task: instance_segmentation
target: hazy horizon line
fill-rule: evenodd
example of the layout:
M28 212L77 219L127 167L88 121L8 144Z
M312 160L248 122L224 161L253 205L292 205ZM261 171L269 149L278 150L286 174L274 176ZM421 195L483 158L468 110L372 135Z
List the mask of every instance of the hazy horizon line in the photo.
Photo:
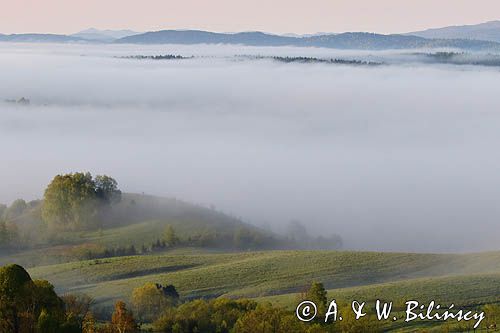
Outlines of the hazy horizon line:
M212 29L197 27L171 28L151 29L144 30L140 29L135 29L131 27L113 28L99 28L95 26L89 26L73 32L58 32L31 30L24 32L0 32L0 34L7 35L36 34L61 35L71 36L88 30L109 31L132 31L141 34L151 32L168 31L166 30L177 31L200 31L224 34L233 34L249 32L259 32L268 34L281 36L292 35L302 36L335 34L352 33L370 33L384 35L398 35L407 34L429 30L445 28L468 26L473 26L490 23L500 22L500 18L495 20L482 21L475 23L470 23L434 26L423 28L419 30L384 32L380 32L373 30L353 30L331 31L323 31L305 32L301 33L292 31L284 32L276 32L271 30L255 29L249 28L236 31L232 31Z

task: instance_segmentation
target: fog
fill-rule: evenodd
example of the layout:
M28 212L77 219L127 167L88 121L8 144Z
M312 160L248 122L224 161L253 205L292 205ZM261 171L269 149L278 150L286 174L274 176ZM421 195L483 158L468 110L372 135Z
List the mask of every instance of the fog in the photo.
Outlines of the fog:
M475 66L429 65L415 61L403 62L402 57L388 52L362 52L291 48L263 48L227 46L137 46L0 44L0 101L25 97L31 100L29 107L0 102L0 202L8 203L17 198L33 199L42 197L46 184L58 173L81 171L110 175L117 179L123 191L145 193L177 198L215 207L257 225L268 224L277 231L291 219L301 220L315 234L341 234L347 249L432 252L500 250L500 126L499 69ZM319 64L288 64L264 60L241 59L233 56L253 54L327 57L379 60L394 64L374 67ZM158 61L115 58L135 54L177 54L196 57L192 59Z

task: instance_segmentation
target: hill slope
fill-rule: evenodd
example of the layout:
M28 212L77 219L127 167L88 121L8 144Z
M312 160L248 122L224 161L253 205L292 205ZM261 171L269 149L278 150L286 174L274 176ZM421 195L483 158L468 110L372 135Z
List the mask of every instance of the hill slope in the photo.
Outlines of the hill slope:
M108 42L112 42L117 39L137 34L140 33L130 30L99 30L94 28L90 28L76 33L71 35L71 36L84 39L89 41Z
M237 44L255 46L287 46L310 47L321 47L343 49L379 50L388 49L444 48L453 48L471 50L500 50L500 44L492 42L457 39L452 40L442 39L428 39L416 36L402 35L385 35L370 33L354 32L337 34L303 37L278 36L259 32L248 32L231 34L192 30L181 31L177 30L162 30L164 31L149 32L119 39L115 43L148 44Z
M86 261L32 268L30 272L33 277L47 279L53 283L59 291L76 291L88 293L97 299L98 304L105 305L118 298L128 299L133 288L148 282L176 285L183 297L216 296L225 295L255 297L269 295L275 295L297 292L314 280L323 282L328 289L339 289L388 283L416 279L414 287L397 289L391 292L404 294L397 297L407 296L436 295L436 290L429 289L426 279L440 277L461 283L471 290L479 286L474 281L487 283L490 293L478 293L477 303L484 298L498 297L500 293L500 252L462 255L319 251L275 251L236 253L213 253L197 251L181 250L158 255L113 258L96 261ZM445 288L439 294L447 292L465 301L470 295L459 289L454 290L453 283L435 279ZM363 289L345 290L346 295L350 292ZM387 294L391 288L382 287Z
M500 21L493 21L474 25L453 26L431 29L409 33L411 35L427 38L452 39L471 39L487 41L500 42Z
M78 42L82 42L86 40L78 37L72 36L53 34L46 34L30 33L28 34L20 34L0 35L0 42L21 42L44 43L59 43Z

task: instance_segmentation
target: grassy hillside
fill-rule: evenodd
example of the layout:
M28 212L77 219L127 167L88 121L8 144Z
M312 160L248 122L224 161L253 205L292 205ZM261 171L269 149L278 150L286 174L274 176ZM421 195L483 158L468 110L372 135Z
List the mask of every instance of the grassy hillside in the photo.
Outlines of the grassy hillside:
M86 293L96 299L96 306L107 311L117 299L129 300L133 289L148 282L174 285L184 299L203 297L250 297L265 302L269 301L292 309L296 305L298 294L313 281L322 282L329 291L330 297L347 302L357 299L373 303L376 299L393 301L400 305L410 298L425 302L434 299L444 303L453 303L459 306L473 306L500 301L500 252L468 254L429 254L332 251L276 250L251 252L211 246L187 247L191 244L201 245L200 240L213 240L218 244L232 243L238 232L245 229L260 237L272 239L275 235L246 224L240 220L217 211L176 200L133 194L125 194L122 201L113 208L101 229L82 232L58 232L22 251L0 254L0 264L15 263L30 267L29 272L35 279L46 279L54 285L59 293L72 292ZM105 249L147 245L161 239L167 225L173 226L177 235L187 241L176 246L143 251L141 255L115 257L87 260L75 260L86 251L101 251ZM16 223L37 233L38 205L16 219Z
M242 226L249 228L257 229L237 218L216 210L186 202L173 198L164 198L141 194L124 193L120 202L112 206L108 213L103 215L100 230L89 232L58 232L50 237L50 241L67 244L74 244L89 241L112 242L116 245L130 245L130 241L136 242L145 241L158 236L158 231L162 231L165 223L172 224L180 233L185 235L190 234L194 231L201 232L208 229L220 232L230 232ZM35 206L29 207L20 215L11 220L19 227L36 234L43 224L41 220L41 209L42 201L37 201ZM108 237L100 239L103 233ZM46 239L36 239L43 243ZM127 226L131 228L118 229Z
M340 302L348 302L354 300L361 300L374 305L377 299L388 301L394 301L396 306L400 307L408 300L413 299L423 303L438 299L440 303L448 305L452 303L458 306L474 306L489 303L494 303L499 302L500 288L500 273L492 273L488 274L478 274L424 278L418 278L401 281L354 287L334 289L328 290L328 298L337 300ZM261 297L259 301L268 301L277 305L292 309L297 305L298 293L290 293L281 295Z
M139 256L86 261L32 268L30 272L33 277L47 279L53 283L59 291L80 291L94 296L99 304L108 304L117 298L128 299L132 289L147 282L155 282L175 285L184 297L210 296L214 297L222 295L256 297L297 292L314 280L323 282L327 288L339 291L343 297L366 297L370 299L382 295L388 298L401 299L407 297L445 297L445 300L482 302L489 301L500 295L500 252L463 255L384 253L324 251L278 251L231 253L209 253L196 250L178 250L161 255Z
M353 287L328 290L328 300L334 299L340 304L348 304L354 300L367 303L366 309L372 309L377 299L387 302L393 302L393 314L399 318L404 318L404 303L409 300L415 300L423 304L428 304L432 299L444 306L455 304L456 308L478 309L485 304L498 303L500 292L500 273L477 274L428 278L421 278L357 287ZM458 332L464 330L455 322L444 323L433 321L416 321L409 323L400 320L396 322L381 322L386 331L397 332ZM277 306L284 307L290 310L294 310L298 303L300 295L296 293L258 298L258 302L269 302Z
M41 220L41 201L29 207L20 215L8 221L18 227L21 237L20 248L0 249L0 265L14 262L29 267L66 262L86 258L85 254L90 251L96 254L111 249L134 247L139 250L142 246L149 247L158 240L163 240L165 228L168 224L173 227L177 236L184 241L184 245L217 248L235 248L234 240L237 233L243 230L251 237L241 248L245 249L258 247L265 248L273 247L278 241L277 237L270 232L251 225L217 210L185 202L172 198L163 198L139 194L123 194L121 202L113 206L109 212L104 215L101 228L88 231L51 231L46 229Z

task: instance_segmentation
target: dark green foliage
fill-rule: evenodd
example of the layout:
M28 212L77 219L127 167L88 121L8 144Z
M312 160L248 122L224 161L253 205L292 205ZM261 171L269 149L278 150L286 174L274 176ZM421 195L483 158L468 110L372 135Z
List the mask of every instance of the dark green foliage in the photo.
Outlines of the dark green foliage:
M48 310L43 309L42 310L38 318L37 325L36 323L37 330L38 332L49 333L56 333L60 332L60 324L57 318L56 318L50 313L46 311Z
M32 281L29 275L21 266L15 265L9 265L0 268L0 331L7 333L30 332L34 331L39 332L55 332L59 326L64 320L63 302L56 294L52 285L46 281Z
M118 188L118 184L116 180L108 176L104 175L99 175L94 178L96 196L100 199L102 203L107 204L114 204L120 202L122 193Z
M278 62L287 63L292 63L315 64L327 64L340 65L363 66L379 66L385 64L382 62L367 61L355 59L328 58L307 57L275 56L259 56L243 55L238 57L240 57L259 60L268 59Z

